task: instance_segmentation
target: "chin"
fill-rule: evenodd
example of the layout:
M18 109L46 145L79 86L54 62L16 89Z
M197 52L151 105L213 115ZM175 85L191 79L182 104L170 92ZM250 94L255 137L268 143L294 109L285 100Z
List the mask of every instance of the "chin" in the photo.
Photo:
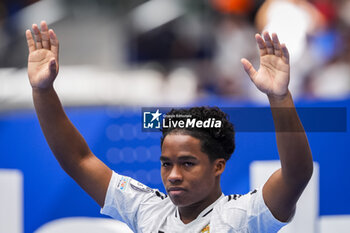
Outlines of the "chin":
M170 198L174 205L178 207L182 207L190 205L192 203L189 200L183 197L177 196L173 196L169 195Z

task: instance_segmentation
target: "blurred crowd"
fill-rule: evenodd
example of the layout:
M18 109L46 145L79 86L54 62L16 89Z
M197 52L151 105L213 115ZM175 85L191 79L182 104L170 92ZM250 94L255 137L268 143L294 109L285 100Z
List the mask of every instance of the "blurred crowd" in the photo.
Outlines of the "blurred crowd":
M275 32L280 36L280 41L286 43L291 55L291 77L290 88L295 98L310 99L341 99L348 98L350 90L350 1L346 0L208 0L177 1L178 13L162 24L143 30L138 26L130 23L130 19L125 12L132 12L135 7L151 1L101 1L95 0L83 1L73 0L76 5L93 2L108 9L112 7L124 9L118 11L119 17L122 11L125 17L122 28L125 44L123 61L127 67L147 66L161 73L165 79L184 72L176 72L180 69L190 76L195 77L197 85L196 91L198 96L215 95L245 100L255 100L259 101L262 97L251 84L249 79L242 68L240 61L243 57L251 60L254 66L258 68L259 56L254 35L263 31ZM0 25L5 33L12 34L10 29L5 30L11 23L11 16L21 9L37 1L33 0L22 1L6 0L0 2ZM8 56L0 55L0 67L16 66L16 59L12 63L8 60ZM7 50L3 48L1 52L5 55ZM68 0L65 5L72 5ZM18 66L24 65L22 60ZM159 14L158 18L164 17Z

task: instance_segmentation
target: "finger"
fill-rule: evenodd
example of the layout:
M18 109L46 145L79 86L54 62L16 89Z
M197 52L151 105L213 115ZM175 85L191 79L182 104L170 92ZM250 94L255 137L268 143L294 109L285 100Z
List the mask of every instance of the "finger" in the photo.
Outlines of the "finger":
M257 43L259 48L260 56L263 56L267 54L266 44L265 43L262 37L260 36L262 35L256 34L255 37Z
M281 57L282 55L281 47L280 42L276 33L272 33L272 38L274 50L275 55Z
M285 44L282 44L281 46L282 54L282 58L285 63L289 64L289 59L290 55L289 57L289 52Z
M55 55L57 60L58 60L59 46L59 42L55 33L51 28L48 32L49 32L50 42L51 46L51 50Z
M41 34L42 44L43 48L48 49L50 49L50 40L48 32L48 28L46 23L45 21L41 21Z
M274 54L274 49L272 41L269 34L267 33L269 32L264 32L263 35L265 42L267 50L267 53L270 54Z
M243 58L242 60L241 58L241 63L242 63L244 68L248 75L254 83L254 79L255 77L257 72L256 71L252 65L247 59Z
M26 30L26 37L28 46L29 52L30 53L36 50L34 39L33 40L32 34L30 30Z
M37 25L35 24L33 24L32 27L34 33L34 37L36 42L36 47L37 49L41 49L42 47L42 43L41 34L39 29Z

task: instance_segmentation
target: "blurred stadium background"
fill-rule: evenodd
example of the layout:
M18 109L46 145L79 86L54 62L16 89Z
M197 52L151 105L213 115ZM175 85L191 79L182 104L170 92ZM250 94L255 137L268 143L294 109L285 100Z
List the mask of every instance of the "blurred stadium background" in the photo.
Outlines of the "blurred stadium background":
M164 191L159 174L160 134L141 132L141 107L170 106L215 105L223 107L268 107L267 99L257 91L241 67L240 60L243 56L258 66L258 53L253 34L266 30L277 33L290 50L292 70L290 88L297 106L308 107L339 107L349 109L350 99L350 0L190 0L130 0L126 1L98 0L1 0L0 5L0 233L34 232L44 225L57 219L82 216L87 217L101 217L98 206L62 171L52 155L41 132L32 104L30 84L27 79L26 66L28 52L24 32L33 24L45 20L55 31L60 41L60 72L55 85L69 117L84 136L94 153L110 167L120 173L135 178L149 186ZM304 230L290 232L347 232L350 226L349 149L350 135L346 124L345 132L308 132L309 142L319 170L314 177L310 206L313 218L304 224ZM252 183L249 168L254 161L266 161L278 159L274 134L270 132L237 132L237 149L228 165L222 181L223 192L227 194L248 192Z

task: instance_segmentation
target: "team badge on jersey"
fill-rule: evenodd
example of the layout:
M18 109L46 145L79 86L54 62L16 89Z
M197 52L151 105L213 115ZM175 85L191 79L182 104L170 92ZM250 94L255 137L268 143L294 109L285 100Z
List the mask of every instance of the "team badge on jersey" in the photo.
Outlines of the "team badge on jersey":
M210 233L210 228L208 223L201 231L201 233Z
M122 175L117 186L117 188L118 188L123 191L126 189L128 183L130 178L123 176Z

